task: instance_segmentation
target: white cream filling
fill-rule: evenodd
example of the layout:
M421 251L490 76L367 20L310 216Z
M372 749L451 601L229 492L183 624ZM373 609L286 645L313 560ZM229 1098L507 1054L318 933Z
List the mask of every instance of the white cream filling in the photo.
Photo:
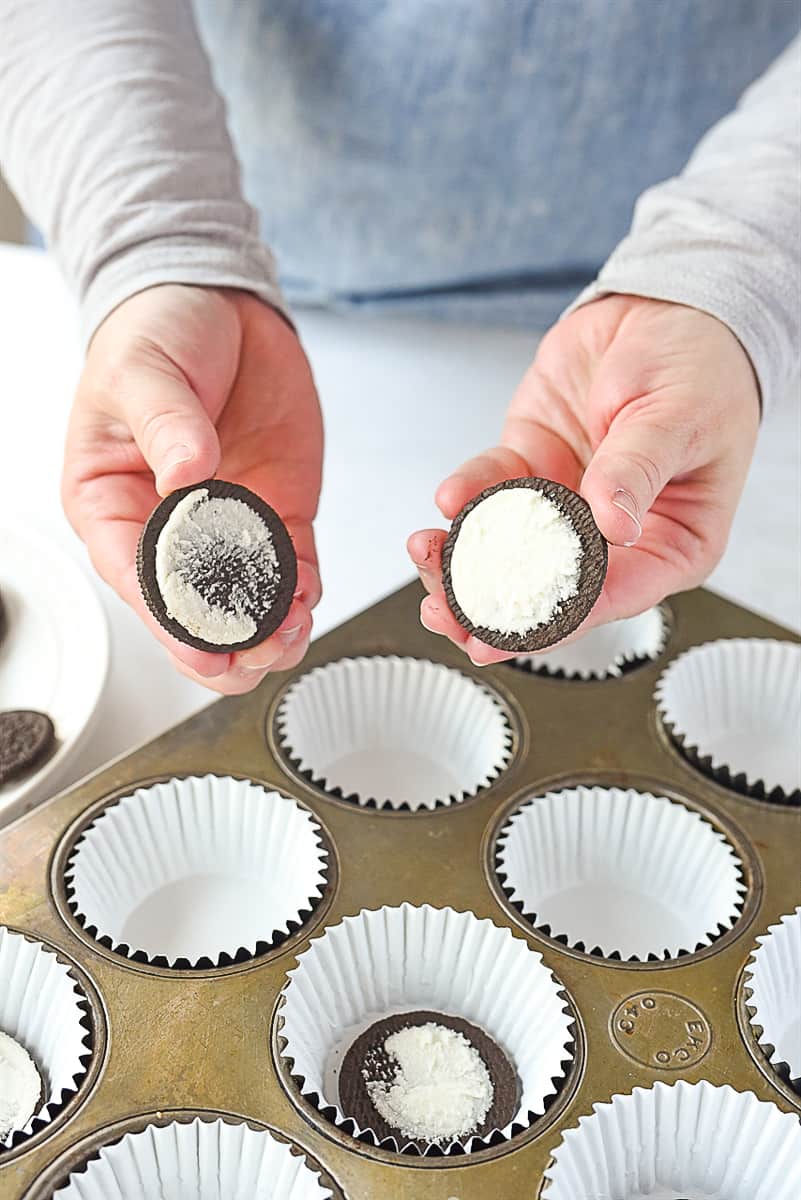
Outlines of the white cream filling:
M24 1047L8 1035L0 1031L0 1144L14 1131L24 1129L35 1113L41 1094L41 1080L36 1066Z
M258 628L252 609L252 597L258 589L258 576L274 578L278 569L278 560L269 529L259 515L245 503L233 497L210 497L207 489L199 488L176 504L157 539L155 558L156 580L168 614L194 636L217 645L227 645L247 640ZM228 605L224 607L203 595L196 585L197 569L201 562L206 569L218 562L222 570L233 563L239 576L226 590Z
M478 504L462 522L452 553L450 569L453 592L459 607L472 624L506 634L523 634L550 621L562 603L577 594L582 553L580 540L572 524L553 501L531 487L520 486L497 491Z
M373 1104L385 1121L408 1138L423 1139L433 1143L463 1137L478 1128L492 1105L494 1089L488 1069L476 1049L463 1034L433 1022L418 1026L412 1026L389 1035L384 1044L385 1051L398 1065L393 1082L367 1081L367 1090Z

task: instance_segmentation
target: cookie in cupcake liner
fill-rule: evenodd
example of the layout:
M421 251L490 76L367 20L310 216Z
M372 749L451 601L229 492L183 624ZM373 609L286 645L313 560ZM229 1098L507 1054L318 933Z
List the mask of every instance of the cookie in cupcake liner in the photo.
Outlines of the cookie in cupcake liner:
M798 807L801 801L801 644L767 639L722 639L690 648L668 665L657 683L655 698L662 725L678 750L695 768L725 788L770 803Z
M315 668L291 684L278 705L275 722L276 740L285 758L304 779L329 794L364 807L414 811L456 804L493 784L512 758L513 737L508 712L493 692L460 671L430 661L394 656L344 658Z
M294 800L246 779L211 775L172 779L139 788L107 805L82 832L69 854L65 874L68 905L76 919L99 944L132 961L179 969L209 969L243 962L272 950L304 925L320 902L327 885L329 851L320 825L308 810Z
M673 800L631 788L578 786L531 797L514 811L499 831L495 853L495 874L510 904L538 931L575 950L611 960L655 961L679 958L709 945L733 927L742 911L746 889L741 865L727 839L698 813Z
M801 1098L801 905L792 913L783 915L778 923L769 926L766 932L757 938L757 948L750 959L743 979L745 1006L756 1042L773 1070Z
M607 571L607 544L596 525L589 504L577 493L556 481L524 476L489 487L465 505L455 518L442 551L442 580L448 604L458 623L477 639L500 650L521 654L538 651L568 636L582 624L600 595Z
M175 491L160 502L143 527L137 554L138 579L144 600L156 621L176 639L195 648L216 653L227 653L259 644L277 630L288 613L297 583L297 559L292 540L282 519L261 497L239 484L213 479Z
M687 1200L795 1200L801 1192L801 1128L797 1118L749 1093L738 1092L728 1085L717 1087L708 1082L691 1083L681 1080L673 1085L657 1082L650 1088L637 1087L629 1094L613 1096L610 1102L594 1104L592 1114L580 1117L576 1126L565 1131L546 1171L543 1200Z
M532 1125L563 1089L576 1052L576 1022L565 995L537 952L509 931L471 913L405 904L395 908L365 910L324 931L301 955L282 994L277 1017L276 1044L286 1086L318 1110L322 1117L344 1133L390 1152L411 1155L465 1155L510 1140ZM358 1038L377 1023L396 1015L421 1012L439 1028L453 1018L479 1028L507 1059L519 1082L515 1111L503 1128L486 1131L480 1137L467 1130L457 1137L395 1136L381 1138L372 1127L360 1124L355 1113L344 1111L340 1083L343 1061Z
M7 1076L0 1100L0 1165L4 1154L39 1133L55 1120L76 1093L87 1073L93 1052L93 1034L89 1004L69 964L53 949L29 936L0 925L0 1030L10 1041L0 1053L8 1066L15 1065L28 1069ZM42 1084L34 1107L26 1106L23 1124L15 1119L20 1110L17 1088L28 1083L29 1065L31 1059Z
M175 1119L150 1123L137 1132L128 1132L100 1147L70 1173L66 1181L53 1193L52 1200L142 1200L157 1196L162 1200L184 1200L191 1195L201 1200L223 1197L227 1200L330 1200L335 1194L316 1163L298 1146L269 1129L229 1117L204 1116L186 1120Z
M664 649L670 630L668 614L664 607L657 606L635 616L597 626L566 644L560 643L539 654L519 657L511 662L514 667L531 673L561 679L584 681L615 679L656 659Z

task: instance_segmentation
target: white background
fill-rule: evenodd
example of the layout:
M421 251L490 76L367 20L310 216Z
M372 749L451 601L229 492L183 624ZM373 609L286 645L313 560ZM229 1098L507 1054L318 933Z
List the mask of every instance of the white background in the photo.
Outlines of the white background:
M535 349L535 337L525 333L399 320L342 318L312 313L300 316L300 326L322 398L327 432L326 474L317 531L325 593L316 616L316 632L322 633L410 579L412 571L403 546L409 531L439 522L432 498L437 483L461 460L496 441L505 407ZM0 424L2 524L12 520L53 537L89 569L85 552L60 511L59 484L64 429L80 363L74 309L49 258L30 248L0 246ZM709 582L719 591L798 630L801 621L801 398L793 397L767 420L725 558ZM173 672L161 648L110 590L96 580L111 627L112 664L94 729L58 783L67 785L105 760L155 735L209 701L212 695ZM58 580L53 580L53 604L58 603Z

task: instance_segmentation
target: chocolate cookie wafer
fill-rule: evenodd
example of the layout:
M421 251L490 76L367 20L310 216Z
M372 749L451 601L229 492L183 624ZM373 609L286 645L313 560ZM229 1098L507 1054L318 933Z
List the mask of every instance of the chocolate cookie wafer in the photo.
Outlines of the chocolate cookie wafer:
M42 763L51 753L55 745L55 730L51 718L46 714L31 710L0 710L0 785L23 774L28 770Z
M430 1011L388 1015L373 1024L352 1043L342 1063L339 1083L340 1103L344 1113L354 1119L362 1129L372 1129L380 1141L393 1137L400 1148L413 1143L423 1152L433 1145L463 1142L472 1137L482 1137L511 1123L518 1109L520 1090L515 1069L504 1053L486 1033L464 1019Z
M506 481L483 491L460 511L453 523L442 553L443 583L448 603L458 622L482 642L510 653L531 653L564 639L584 621L601 593L607 566L607 545L585 500L566 486L534 476Z
M281 518L265 501L245 487L220 480L208 480L198 485L177 490L159 504L142 530L137 561L140 586L147 605L158 622L177 639L198 649L222 653L243 649L260 643L277 630L290 608L297 581L297 561L291 538Z

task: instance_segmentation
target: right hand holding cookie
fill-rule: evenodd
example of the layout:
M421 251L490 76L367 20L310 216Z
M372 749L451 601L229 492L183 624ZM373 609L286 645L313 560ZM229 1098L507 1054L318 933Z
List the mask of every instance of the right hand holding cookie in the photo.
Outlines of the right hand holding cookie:
M311 371L296 335L276 312L246 292L163 284L134 295L113 311L93 337L75 399L66 444L62 497L67 517L87 546L97 572L131 605L165 647L179 671L215 690L229 695L252 690L269 670L286 670L299 664L308 646L314 609L321 592L312 525L319 495L322 459L322 422ZM278 631L261 645L231 655L198 651L175 640L152 618L139 590L135 552L144 522L161 498L178 488L198 483L216 474L243 484L272 504L287 523L298 555L298 585L289 613Z

